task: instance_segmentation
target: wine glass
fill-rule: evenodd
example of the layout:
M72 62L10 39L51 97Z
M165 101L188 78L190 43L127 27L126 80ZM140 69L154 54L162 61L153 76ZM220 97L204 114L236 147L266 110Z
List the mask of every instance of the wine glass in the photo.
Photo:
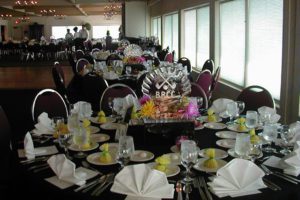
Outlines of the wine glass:
M132 70L131 66L126 66L125 71L128 76L131 74Z
M231 124L233 120L233 117L237 115L238 114L238 110L237 103L235 102L231 102L227 104L226 107L226 113L230 118L229 122L227 123L230 124Z
M181 142L181 161L182 165L186 168L186 176L183 180L187 183L194 181L192 180L194 179L190 176L191 172L191 167L195 164L197 160L198 154L196 143L195 141L191 140L185 140Z
M282 125L280 128L280 135L284 143L282 146L283 148L281 151L280 149L280 153L284 155L287 155L291 153L291 150L289 150L290 140L293 139L295 132L289 129L291 128L287 125Z
M277 132L277 126L273 124L268 124L264 126L262 134L263 138L268 142L268 146L264 148L263 147L263 151L270 153L276 152L275 151L275 149L271 147L272 140L273 142L277 137L278 133Z
M70 160L72 160L72 158L69 154L68 148L71 144L70 142L72 138L73 135L70 133L59 133L58 138L58 140L60 147L64 148L65 153L66 157Z
M244 111L245 107L245 103L242 101L236 101L238 109L238 113L237 117L239 117L242 112Z
M258 122L258 115L256 111L247 111L246 114L246 120L245 124L247 128L252 129L253 129L257 126Z
M87 143L88 141L88 134L86 129L80 126L79 126L77 130L76 128L73 132L73 143L78 146L79 151L78 153L74 155L74 157L79 158L83 158L87 156L82 150L83 149L83 145Z
M120 165L121 165L121 169L128 164L129 160L130 160L130 156L132 155L135 150L133 139L133 137L131 136L121 136L119 139L118 151L117 160Z
M246 158L247 152L249 151L250 147L250 135L248 134L243 133L239 133L238 135L237 133L235 145L234 149L236 154L237 154L239 158Z
M247 155L253 163L254 163L257 158L262 154L261 144L259 144L255 143L257 144L250 144L250 147L247 152Z

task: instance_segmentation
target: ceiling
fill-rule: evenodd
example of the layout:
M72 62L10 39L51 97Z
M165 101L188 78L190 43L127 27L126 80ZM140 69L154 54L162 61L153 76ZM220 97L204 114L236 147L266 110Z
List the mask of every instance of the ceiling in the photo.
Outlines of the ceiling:
M104 6L109 4L109 0L35 0L39 3L37 5L29 6L20 6L15 4L15 0L0 0L0 14L10 14L14 17L18 17L23 16L26 12L26 15L41 16L41 10L45 10L54 9L56 15L77 16L102 15L104 12ZM125 0L128 1L138 1L136 0ZM146 0L137 0L140 1L148 1Z

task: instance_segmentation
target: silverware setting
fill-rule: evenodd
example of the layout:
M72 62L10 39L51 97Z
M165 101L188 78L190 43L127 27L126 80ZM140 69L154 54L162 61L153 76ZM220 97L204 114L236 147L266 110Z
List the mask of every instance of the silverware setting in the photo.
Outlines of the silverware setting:
M205 180L204 177L198 177L198 181L200 185L200 187L203 187L206 195L208 199L208 200L212 200L213 199L211 194L210 191L209 191Z
M98 170L90 165L87 161L83 160L81 163L83 167L84 167L91 170L96 172L100 174L101 175L103 175L103 173Z
M289 182L294 184L298 184L299 180L295 181L293 177L293 180L292 177L286 175L278 172L274 172L272 171L264 165L262 164L260 165L262 169L265 173L266 175L270 175L271 174L278 177L279 178L283 179Z
M44 166L48 166L48 163L45 163L41 164L32 166L27 169L28 171L36 169L46 167Z
M194 177L193 183L194 187L198 189L200 196L202 200L207 200L207 198L201 186L200 181L197 176L195 179Z
M41 156L43 157L38 157L33 159L25 160L20 161L20 163L24 165L29 164L31 164L35 162L45 161L50 157L48 156Z
M83 185L82 185L79 187L73 190L76 192L78 192L82 190L86 189L85 193L86 192L88 191L98 184L103 182L106 178L107 175L103 175L99 178L97 178L97 179Z
M263 181L266 186L272 190L275 191L281 190L281 187L280 187L271 181L267 179L264 177L263 176Z
M106 178L102 184L100 185L95 189L93 191L91 194L93 196L99 196L102 192L106 190L106 188L110 186L113 183L115 175L113 174L108 174Z

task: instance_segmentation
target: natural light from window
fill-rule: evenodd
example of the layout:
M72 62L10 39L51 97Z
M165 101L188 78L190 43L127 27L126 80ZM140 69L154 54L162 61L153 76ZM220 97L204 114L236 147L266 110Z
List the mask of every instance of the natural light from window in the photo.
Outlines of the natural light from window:
M110 32L111 37L114 39L118 39L119 37L119 29L120 25L112 25L108 26L93 26L93 38L102 38L106 37L107 30L111 31Z
M64 38L65 38L66 32L67 34L67 29L70 29L70 34L71 32L74 36L74 32L73 29L75 26L52 26L52 37L53 35L55 39ZM78 32L81 28L81 27L79 24L77 27L78 27Z

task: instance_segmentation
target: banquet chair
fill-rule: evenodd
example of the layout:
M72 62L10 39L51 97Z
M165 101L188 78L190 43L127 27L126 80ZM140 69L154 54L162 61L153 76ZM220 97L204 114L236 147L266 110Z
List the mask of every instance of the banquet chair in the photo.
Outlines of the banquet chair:
M84 58L80 58L82 59L77 60L76 65L76 74L82 76L83 76L88 73L92 71L94 69L89 69L87 68L89 64L90 64L88 60Z
M207 59L209 60L206 60L202 68L202 72L203 71L207 69L212 73L210 74L214 74L214 61L211 59Z
M202 97L203 99L203 103L201 108L207 109L208 107L208 99L204 90L199 85L195 83L191 83L191 92L190 96L193 97Z
M33 101L31 108L32 118L34 122L38 122L37 121L38 116L43 112L46 112L50 118L57 116L60 116L65 118L66 119L68 115L68 109L66 104L62 96L56 91L52 89L43 89L36 95Z
M265 106L275 109L275 103L273 98L269 91L263 87L257 85L254 85L244 88L238 96L236 100L245 102L245 107L244 112L246 112L248 110L256 110L260 107Z
M157 52L157 56L160 61L164 61L166 56L169 52L169 47L167 47L167 48Z
M85 53L81 50L76 50L76 51L75 55L77 60L79 60L79 59L83 58L84 54Z
M177 63L181 63L184 68L186 68L188 73L192 72L191 71L191 64L189 59L185 57L180 57L182 58L178 59Z
M12 177L11 176L10 171L11 173L11 161L12 157L11 134L11 130L9 122L5 112L4 111L1 105L0 107L0 150L2 154L1 159L0 169L2 173L0 177L0 194L3 195L3 192L8 190L9 186L8 183Z
M93 48L91 52L92 57L95 59L97 58L97 53L101 52L100 51L100 49L98 48Z
M111 110L109 107L108 102L108 98L114 98L121 97L119 98L125 97L130 94L137 98L137 96L135 92L128 86L124 84L118 83L111 85L107 88L106 88L101 97L100 102L100 110L102 110L107 114L105 115L111 114Z
M59 62L55 62L53 67L52 70L52 75L56 88L56 89L64 99L67 104L68 106L69 104L69 98L67 92L67 90L65 84L65 78L63 70Z
M106 80L102 77L99 76L92 73L89 73L82 77L82 93L83 101L85 101L91 103L92 109L93 110L98 111L100 110L99 106L100 98L105 90L108 86L108 84Z
M211 86L211 96L212 94L216 88L216 87L218 84L220 77L221 67L219 66L216 70L213 76L213 78Z
M72 53L68 53L68 60L70 65L71 65L73 73L75 74L73 75L77 75L76 68L76 62L74 60Z
M206 95L208 98L209 101L211 91L211 87L213 79L213 77L210 70L206 69L206 70L200 72L200 73L197 78L196 83L205 91Z
M171 52L166 54L165 59L164 57L164 61L166 61L170 63L173 63L174 61L174 50L171 54Z

